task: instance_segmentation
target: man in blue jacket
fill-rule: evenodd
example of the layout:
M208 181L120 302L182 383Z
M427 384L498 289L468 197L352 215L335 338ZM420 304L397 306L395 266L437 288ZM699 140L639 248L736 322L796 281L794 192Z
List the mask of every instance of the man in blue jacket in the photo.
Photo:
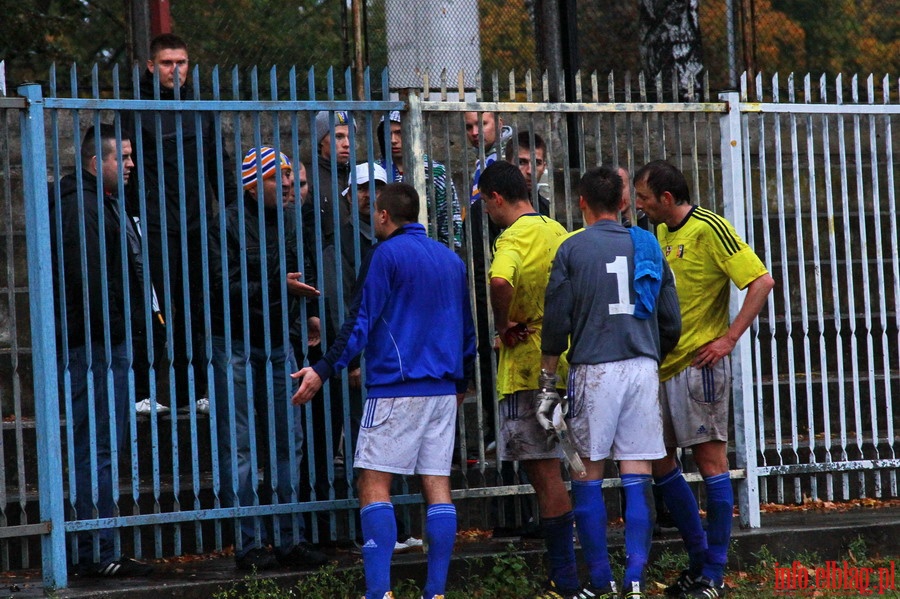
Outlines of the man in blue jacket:
M376 202L374 218L375 234L379 241L362 266L351 310L335 342L321 361L292 375L304 380L292 399L296 405L310 401L326 379L365 349L367 397L355 455L355 466L360 469L358 483L363 539L363 554L367 588L366 599L390 599L390 562L396 538L396 523L389 493L393 474L420 474L427 505L428 575L422 596L429 599L443 596L456 530L456 511L451 502L449 478L457 409L465 391L469 373L474 368L475 338L464 265L451 249L427 237L425 228L417 222L420 197L411 185L396 183L385 186Z

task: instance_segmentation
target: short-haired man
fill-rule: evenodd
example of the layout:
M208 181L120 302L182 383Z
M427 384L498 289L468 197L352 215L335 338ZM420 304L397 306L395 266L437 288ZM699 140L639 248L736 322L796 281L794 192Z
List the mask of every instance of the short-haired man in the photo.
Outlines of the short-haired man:
M126 305L132 297L123 278L123 266L134 269L134 255L121 253L123 232L120 224L129 220L122 212L121 194L134 165L130 140L124 138L119 144L113 125L101 125L98 130L91 126L85 134L80 148L82 172L66 175L50 193L50 216L53 229L61 233L61 246L55 234L51 236L54 275L64 277L54 285L59 325L57 332L67 353L60 357L60 371L68 370L72 410L68 417L73 433L75 485L70 491L76 519L109 518L116 515L112 477L113 433L117 451L121 452L129 435L128 371L129 359L126 343ZM107 577L142 576L153 571L150 566L126 557L116 558L114 532L107 528L93 533L79 533L77 541L78 572L83 575ZM95 561L93 545L94 533L98 537L99 555Z
M201 195L209 208L217 198L222 205L236 197L237 191L231 159L223 147L218 157L214 119L211 112L191 113L187 102L184 112L124 112L122 116L123 130L128 131L136 144L137 159L144 168L137 170L143 179L131 187L129 196L130 212L141 219L147 240L150 272L158 297L163 300L168 289L172 305L163 308L167 326L171 328L175 393L171 401L186 408L190 397L195 398L197 411L208 412L209 404L205 398L207 362L204 339L204 313L206 305L201 266L202 245L200 236L202 212ZM144 100L195 100L193 90L186 85L189 63L187 43L178 36L166 32L151 40L149 60L140 82L139 97ZM225 196L219 198L220 174ZM190 383L190 370L195 381L192 389ZM200 178L201 162L206 179ZM159 82L158 91L154 82L157 77ZM184 290L185 279L188 285L187 294ZM145 199L141 204L141 188Z
M321 111L316 114L314 125L314 136L317 146L317 177L310 202L305 204L304 225L308 241L312 242L317 238L313 210L316 198L318 199L321 222L321 240L323 248L333 242L336 227L348 222L350 216L349 207L339 201L339 192L347 185L351 168L350 151L350 126L352 118L347 111ZM333 206L337 201L340 218L335 224Z
M654 479L683 537L689 557L689 567L666 592L670 596L710 599L725 596L723 579L730 539L733 508L733 495L726 452L731 386L731 351L763 307L775 282L753 250L740 238L731 223L719 215L691 203L688 185L681 171L665 161L654 161L639 169L634 178L637 205L657 227L657 238L676 279L683 324L681 339L660 367L660 401L663 411L667 456L653 464ZM701 526L696 499L683 477L674 455L676 447L689 447L706 486L708 527L705 533ZM747 292L736 318L729 324L730 283Z
M506 162L496 162L485 170L481 178L482 201L489 218L504 230L496 240L493 260L489 271L491 308L501 345L497 377L497 391L500 398L498 455L501 460L521 461L537 496L550 568L548 598L555 597L553 588L571 595L581 590L574 565L573 518L570 500L561 477L559 448L547 449L546 436L535 418L541 359L541 334L544 315L544 296L554 252L566 231L559 223L535 212L528 198L525 180L518 167Z
M333 372L345 366L365 348L367 395L354 465L361 470L358 479L363 539L363 555L368 599L390 599L390 563L397 536L393 506L390 502L390 487L393 474L420 474L427 507L425 528L429 540L428 573L422 596L427 599L443 597L456 529L456 512L451 500L449 478L457 409L466 388L466 369L474 363L475 343L463 262L448 247L428 238L418 219L419 198L414 188L404 183L387 184L375 204L374 228L378 242L361 271L351 312L337 341L321 361L293 375L304 380L294 398L294 403L307 403Z
M274 490L279 505L298 501L299 490L298 472L303 455L303 434L300 409L290 405L290 374L297 368L291 345L283 333L298 314L297 298L318 296L318 291L281 268L282 259L288 272L297 266L295 220L292 213L295 192L292 168L287 156L268 146L248 150L242 164L243 201L232 202L224 211L224 231L218 234L219 222L211 228L211 282L213 311L213 364L215 379L213 402L218 452L220 501L224 507L250 506L265 502L257 499L257 464L252 462L254 442L260 448L261 462L274 464L264 470L275 479L264 484ZM280 565L296 567L321 565L327 558L312 548L305 539L303 519L295 514L278 514L271 519L277 534L269 534L268 526L261 526L259 539L253 517L240 520L240 544L235 553L237 568L263 570ZM273 555L266 546L275 544Z
M518 166L526 181L529 197L534 205L535 198L537 198L539 210L542 214L549 215L550 202L541 192L539 185L546 169L547 161L546 145L542 136L537 133L531 134L526 131L520 131L516 138L515 143L508 143L505 152L506 161Z
M487 167L497 160L512 135L512 128L504 125L501 117L493 112L466 112L464 116L467 139L472 147L479 153L483 147L485 157L483 163L480 157L476 163L474 171L470 196L470 204L474 204L481 196L479 185L481 174ZM498 128L500 133L499 139L497 135Z
M576 526L590 574L590 597L617 597L606 544L606 512L602 488L605 459L617 459L626 497L625 532L626 559L623 592L625 598L645 597L644 573L652 534L651 460L665 456L658 396L658 367L661 357L676 345L680 331L680 315L674 279L652 234L640 228L625 229L619 222L619 213L627 208L620 176L610 167L588 169L578 185L578 205L584 217L585 228L567 237L555 255L545 296L540 384L542 388L538 419L549 433L553 431L552 412L560 400L556 387L559 356L568 349L569 377L568 421L577 452L584 459L585 477L573 472L572 493Z
M441 163L430 159L427 154L423 158L426 179L431 179L433 183L435 204L434 212L429 202L429 221L436 224L437 237L440 242L446 245L450 243L451 237L454 249L462 246L462 220L459 202L453 181L447 178L445 166ZM392 182L403 182L404 166L401 115L399 111L390 111L388 118L390 130L385 132L385 121L383 117L377 129L377 138L381 148L382 159L378 163L388 171L388 155L390 154L390 168ZM390 137L390 152L388 153L385 140L386 132ZM448 213L448 184L449 186L450 208L453 214Z

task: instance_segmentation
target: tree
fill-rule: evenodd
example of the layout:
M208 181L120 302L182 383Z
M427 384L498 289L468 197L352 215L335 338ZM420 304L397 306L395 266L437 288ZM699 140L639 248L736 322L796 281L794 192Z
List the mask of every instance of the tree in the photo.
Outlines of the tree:
M640 49L642 61L645 72L652 76L662 73L665 82L670 82L674 76L681 99L689 100L699 93L699 76L703 69L703 48L701 38L699 16L699 0L640 0Z

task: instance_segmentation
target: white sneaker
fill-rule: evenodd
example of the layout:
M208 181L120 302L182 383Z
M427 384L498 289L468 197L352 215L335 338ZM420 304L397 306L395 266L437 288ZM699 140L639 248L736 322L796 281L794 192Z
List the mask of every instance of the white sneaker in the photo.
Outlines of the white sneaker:
M145 398L135 403L135 410L138 415L149 415L152 413L151 398ZM170 411L169 407L163 404L156 402L156 410L157 414L164 414Z
M208 415L210 412L210 403L208 398L202 397L196 401L196 412L199 414L204 414Z
M395 542L394 553L406 553L416 551L423 551L423 540L411 536L406 541L400 542Z

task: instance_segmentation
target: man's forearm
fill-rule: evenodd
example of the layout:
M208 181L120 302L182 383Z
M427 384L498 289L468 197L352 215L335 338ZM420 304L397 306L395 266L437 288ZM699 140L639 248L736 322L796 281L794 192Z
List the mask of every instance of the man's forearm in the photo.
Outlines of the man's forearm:
M557 369L559 360L559 356L544 354L542 354L541 361L541 370L546 372L555 373Z
M502 332L506 327L509 320L509 310L514 296L515 290L509 282L504 279L498 278L492 278L490 282L490 293L491 305L497 330Z
M735 344L750 326L765 305L767 298L774 286L774 279L767 273L752 281L747 289L747 293L738 314L732 322L726 335Z

